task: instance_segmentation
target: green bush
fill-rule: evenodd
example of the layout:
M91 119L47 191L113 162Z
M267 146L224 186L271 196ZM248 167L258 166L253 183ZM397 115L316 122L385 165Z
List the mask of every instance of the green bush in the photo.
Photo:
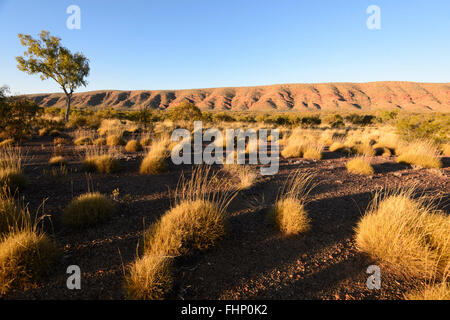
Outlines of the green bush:
M175 121L180 120L193 121L198 120L202 120L203 116L201 111L198 107L191 103L187 102L184 102L179 105L170 109L169 109L168 113L169 119Z
M222 122L231 122L236 121L236 119L228 113L224 112L220 112L212 115L212 119L215 121Z
M436 114L425 116L427 115L410 115L398 120L396 124L397 133L404 139L408 141L430 139L436 143L444 143L450 140L449 132L450 133L450 114Z
M347 116L346 115L345 119L348 123L349 122L354 125L364 126L372 124L376 118L374 115L373 115L352 114Z
M43 110L34 102L23 97L5 96L9 89L6 87L0 87L0 132L9 138L21 139L26 135L30 134L34 124L36 124L36 116Z

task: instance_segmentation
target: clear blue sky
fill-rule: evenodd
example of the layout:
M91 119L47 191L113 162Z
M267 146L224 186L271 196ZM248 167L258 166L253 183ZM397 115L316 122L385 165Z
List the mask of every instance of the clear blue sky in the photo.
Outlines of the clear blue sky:
M396 80L427 82L450 82L450 0L316 0L149 0L145 1L81 0L27 0L0 0L0 85L8 83L13 93L60 92L53 80L41 81L38 76L30 76L16 69L15 57L24 51L17 37L18 32L36 36L43 28L62 38L63 45L74 51L82 51L90 60L91 69L88 86L78 91L109 89L171 89L261 85L282 83L357 82ZM81 9L81 30L69 30L66 26L66 7L76 3ZM381 30L370 30L366 27L367 7L374 4L381 8Z

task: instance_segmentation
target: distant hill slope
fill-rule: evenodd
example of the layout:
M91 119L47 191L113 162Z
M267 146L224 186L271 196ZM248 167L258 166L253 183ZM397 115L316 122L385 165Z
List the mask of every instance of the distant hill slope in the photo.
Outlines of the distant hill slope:
M380 109L401 109L409 111L431 111L450 112L450 83L380 82L369 83L332 83L310 84L290 84L248 87L236 87L186 90L125 91L108 90L77 93L73 95L73 106L98 109L105 107L135 110L148 107L154 109L165 109L179 104L184 101L192 102L204 110L215 110L286 111L290 110L297 111L368 111ZM43 107L55 106L60 107L65 107L65 98L64 94L35 94L27 96Z

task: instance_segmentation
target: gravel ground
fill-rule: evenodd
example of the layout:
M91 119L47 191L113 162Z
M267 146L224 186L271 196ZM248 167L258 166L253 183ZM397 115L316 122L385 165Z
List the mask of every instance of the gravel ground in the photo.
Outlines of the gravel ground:
M377 173L371 176L361 176L347 173L345 167L348 158L337 153L325 152L324 159L317 161L299 159L281 160L279 174L262 180L254 187L239 194L230 205L228 231L224 240L212 250L176 260L176 283L169 299L401 299L403 294L417 284L394 276L382 270L382 290L370 290L366 287L367 267L376 263L356 250L353 229L368 205L375 191L384 188L415 184L422 189L442 194L447 201L450 188L450 158L443 159L444 170L415 169L395 163L395 158L375 157L371 159ZM169 189L174 189L182 171L190 172L191 166L171 166L169 172L154 176L140 176L138 170L142 154L124 154L121 171L117 174L88 176L80 171L81 153L72 146L65 146L64 153L70 160L67 174L53 176L52 170L47 164L53 152L52 138L37 138L23 144L26 155L26 173L31 183L21 194L33 212L40 208L44 199L44 211L51 216L44 227L63 251L60 260L41 283L25 291L11 291L3 299L123 299L124 267L136 257L137 245L144 229L161 216L171 205ZM314 174L319 185L311 194L307 209L313 225L305 235L284 238L266 223L265 210L275 200L278 189L288 174L298 168ZM89 188L110 195L115 189L119 189L118 212L108 223L87 229L73 230L64 228L60 222L61 213L73 197L88 191ZM73 264L80 266L82 273L82 290L68 290L66 268Z

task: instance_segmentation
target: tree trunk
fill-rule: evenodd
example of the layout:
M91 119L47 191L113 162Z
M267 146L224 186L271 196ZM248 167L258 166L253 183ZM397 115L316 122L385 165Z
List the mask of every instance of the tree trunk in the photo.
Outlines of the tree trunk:
M70 111L71 101L71 95L68 95L67 93L66 98L66 107L65 120L66 124L69 120Z

